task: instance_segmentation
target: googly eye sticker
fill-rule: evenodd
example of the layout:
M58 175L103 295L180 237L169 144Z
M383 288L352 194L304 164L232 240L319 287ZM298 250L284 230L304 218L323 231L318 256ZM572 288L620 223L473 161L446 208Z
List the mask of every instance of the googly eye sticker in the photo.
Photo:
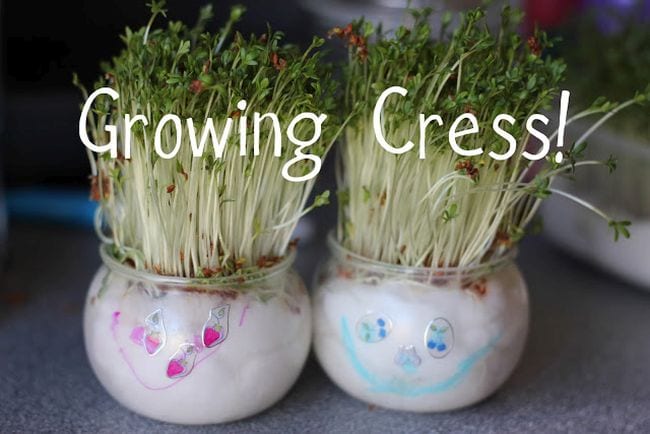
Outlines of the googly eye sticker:
M374 343L379 342L386 338L390 333L392 329L392 321L387 315L380 313L374 313L374 312L363 316L356 322L356 333L360 340L367 343Z
M452 350L454 343L454 334L453 329L450 323L447 319L441 317L433 320L428 324L424 334L424 339L425 345L431 357L439 359L444 357Z

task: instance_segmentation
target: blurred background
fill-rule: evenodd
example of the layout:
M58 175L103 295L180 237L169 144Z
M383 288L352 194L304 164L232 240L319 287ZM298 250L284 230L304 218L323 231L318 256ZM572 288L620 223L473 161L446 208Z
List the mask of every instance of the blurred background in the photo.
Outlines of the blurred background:
M2 27L0 109L2 180L4 194L0 198L12 222L30 220L70 223L90 228L94 204L87 200L88 166L84 149L78 138L77 125L81 100L79 92L71 84L72 72L77 72L85 85L91 86L99 70L100 61L109 58L121 49L119 37L125 26L138 27L145 24L149 16L145 2L121 0L106 2L71 0L62 5L58 2L2 2ZM569 87L579 88L578 100L591 101L590 91L595 89L614 99L625 99L646 80L650 60L649 1L621 0L522 0L509 3L525 9L526 17L520 33L525 37L537 25L566 40L556 51L570 61ZM239 27L245 32L259 30L268 22L275 28L285 30L288 41L303 44L314 34L324 35L331 26L344 24L361 15L385 22L388 29L403 21L405 0L319 0L285 1L242 0L248 11ZM199 8L206 0L170 0L168 6L170 18L193 22ZM474 0L413 0L411 6L432 6L436 11L465 9L482 3ZM621 126L637 136L648 137L646 112L641 118ZM331 158L325 166L317 191L334 187ZM212 25L215 29L224 18L218 11L226 11L234 1L215 1L216 19ZM496 1L490 6L492 22L497 23L500 2ZM335 207L318 210L322 218L335 218ZM604 47L608 43L615 47L612 57ZM5 228L5 216L2 212L0 228ZM647 130L634 134L644 126Z

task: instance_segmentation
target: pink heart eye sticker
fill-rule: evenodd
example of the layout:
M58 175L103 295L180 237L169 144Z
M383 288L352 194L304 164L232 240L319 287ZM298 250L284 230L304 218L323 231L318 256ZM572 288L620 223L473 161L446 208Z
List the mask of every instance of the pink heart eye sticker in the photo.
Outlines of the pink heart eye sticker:
M144 342L146 350L149 354L154 354L160 349L161 345L160 339L156 336L152 334L145 337L144 338Z
M167 372L167 376L170 378L174 378L178 377L183 373L185 369L183 365L177 360L171 360L168 365Z
M210 310L209 316L203 327L202 335L203 345L207 348L213 347L219 344L225 340L227 336L229 327L229 317L230 305L226 304L225 305L221 305Z
M192 370L194 366L197 352L194 344L184 343L179 346L179 348L169 360L166 372L167 376L171 379L187 376Z
M166 341L166 333L161 309L158 309L146 317L145 321L144 332L142 338L142 344L149 355L155 355L162 349Z
M213 328L209 327L204 329L203 341L208 348L214 346L221 336L221 333Z

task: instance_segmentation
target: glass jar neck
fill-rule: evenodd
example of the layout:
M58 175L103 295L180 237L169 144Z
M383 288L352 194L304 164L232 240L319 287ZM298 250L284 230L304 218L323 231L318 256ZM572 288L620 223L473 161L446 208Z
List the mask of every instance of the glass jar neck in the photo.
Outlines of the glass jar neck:
M196 278L160 275L144 270L137 269L119 262L111 252L110 245L103 243L100 247L100 255L104 264L110 271L131 279L148 282L162 288L190 289L199 292L206 292L227 287L231 289L246 289L283 276L290 270L295 260L296 254L295 249L290 248L282 260L271 267L263 268L253 272L206 278L207 277Z
M513 261L517 254L517 248L512 248L499 256L475 265L459 267L415 267L383 262L368 258L346 249L336 238L332 231L328 236L328 245L334 259L357 271L362 277L367 276L405 278L411 280L428 283L444 280L475 280L492 273Z

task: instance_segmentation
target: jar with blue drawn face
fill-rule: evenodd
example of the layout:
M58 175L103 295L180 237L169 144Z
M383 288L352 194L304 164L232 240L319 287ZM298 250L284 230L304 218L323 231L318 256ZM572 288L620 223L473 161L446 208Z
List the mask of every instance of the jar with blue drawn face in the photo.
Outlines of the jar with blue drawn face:
M311 334L311 310L308 295L301 279L291 268L294 257L293 252L279 263L254 275L197 279L160 276L137 270L117 262L111 255L108 247L100 249L105 266L100 268L90 286L84 311L84 333L86 349L90 363L96 375L109 394L129 409L149 417L173 423L194 424L220 423L247 417L266 409L283 397L298 377L309 351Z
M440 269L408 267L371 261L345 249L331 236L329 242L331 257L323 264L317 277L313 303L315 352L319 361L332 380L350 395L372 404L393 409L424 412L446 411L470 405L488 397L511 375L523 350L529 322L529 305L526 285L514 261L514 251L476 267Z

